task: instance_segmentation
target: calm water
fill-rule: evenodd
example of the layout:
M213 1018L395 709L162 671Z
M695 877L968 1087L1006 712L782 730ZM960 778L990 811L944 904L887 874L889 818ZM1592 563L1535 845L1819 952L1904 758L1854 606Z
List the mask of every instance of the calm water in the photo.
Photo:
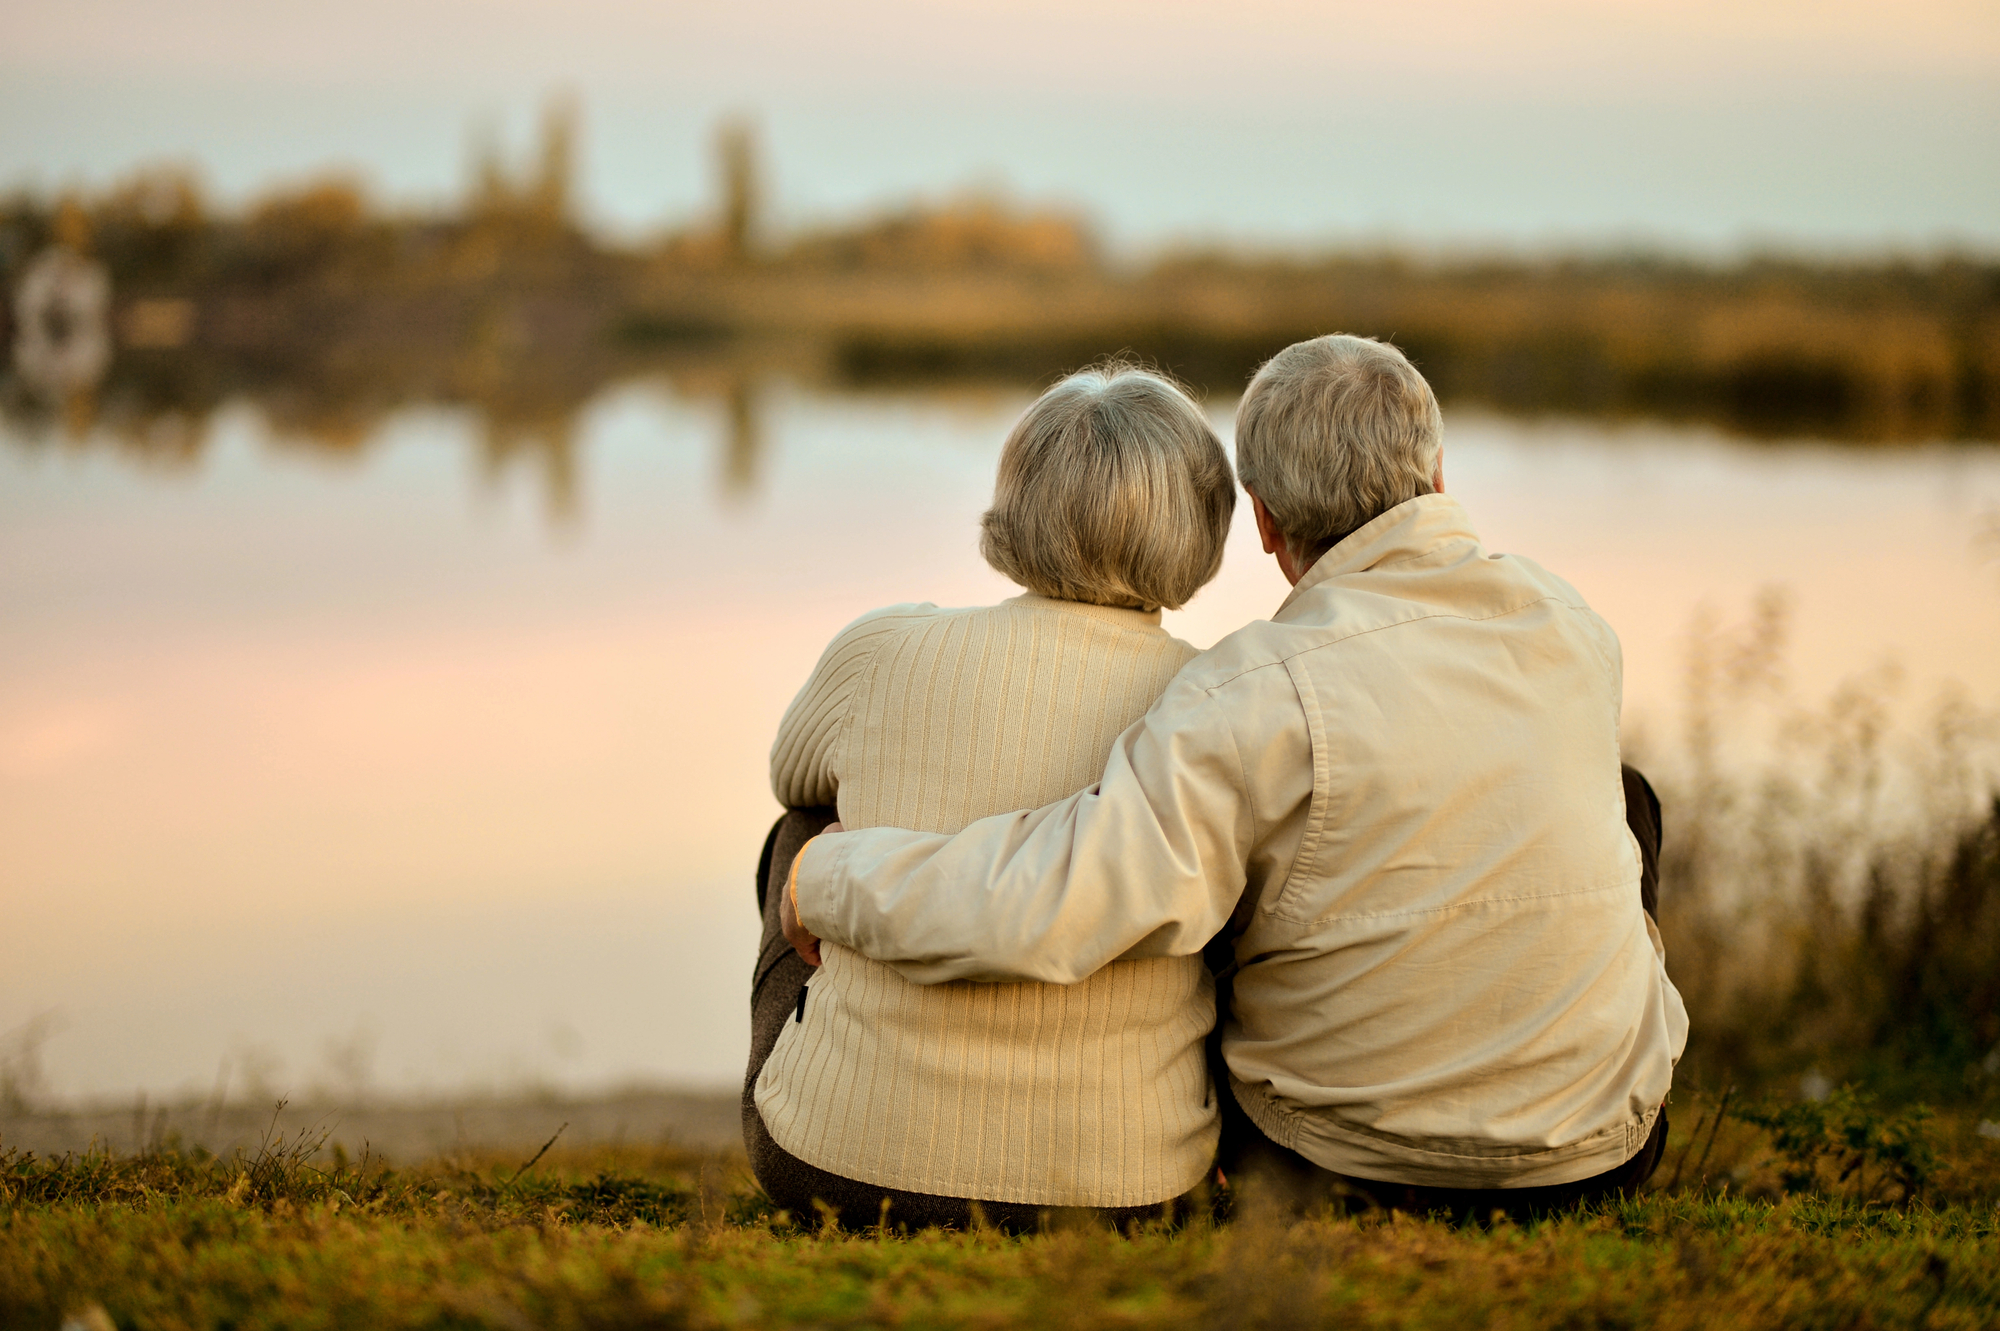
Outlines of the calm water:
M579 423L575 514L552 522L533 469L481 473L476 420L444 410L393 417L357 460L332 460L272 436L248 408L218 418L202 465L181 473L139 468L113 450L0 441L0 1028L53 1013L43 1061L59 1095L373 1088L395 1092L543 1082L582 1088L634 1077L723 1083L740 1074L753 921L750 875L772 806L763 762L778 716L830 635L861 611L897 600L978 603L1012 594L973 549L999 442L1025 395L828 397L774 385L758 399L759 456L746 483L725 404L639 383L605 393ZM1620 631L1627 652L1627 718L1671 723L1687 627L1699 605L1741 619L1760 587L1783 585L1795 606L1791 684L1807 700L1892 657L1916 700L1956 678L1985 706L2000 704L2000 448L1858 449L1734 443L1699 431L1520 422L1449 414L1446 475L1492 547L1529 553L1571 579ZM1168 625L1199 645L1276 607L1286 589L1242 514L1222 578Z

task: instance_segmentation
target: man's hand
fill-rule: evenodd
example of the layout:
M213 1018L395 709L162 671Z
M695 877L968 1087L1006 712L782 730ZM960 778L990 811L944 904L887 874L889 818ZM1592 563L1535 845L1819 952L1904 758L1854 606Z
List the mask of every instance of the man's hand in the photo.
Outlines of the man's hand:
M797 911L796 880L799 864L806 847L801 847L799 854L794 857L780 901L780 921L782 931L795 950L810 966L817 967L821 964L820 940L804 928L799 920ZM844 831L843 825L837 821L828 826L820 835L826 835Z

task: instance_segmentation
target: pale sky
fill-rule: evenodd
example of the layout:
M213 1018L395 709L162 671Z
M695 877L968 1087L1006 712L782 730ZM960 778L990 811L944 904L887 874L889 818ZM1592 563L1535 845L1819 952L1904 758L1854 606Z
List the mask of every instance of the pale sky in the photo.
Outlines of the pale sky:
M567 90L584 109L583 191L591 221L631 232L684 220L712 197L707 137L719 116L747 112L762 123L780 219L788 224L966 188L996 188L1085 208L1116 243L1143 247L1193 237L1286 244L1353 239L1520 246L1644 243L1676 248L2000 249L2000 11L1992 0L1726 2L1722 0L1430 0L1394 5L1337 0L1101 0L1087 5L1041 0L738 0L734 3L510 0L9 0L0 7L0 185L100 184L162 157L194 162L227 201L331 167L364 174L395 199L441 203L463 189L469 131L490 122L523 146L541 100Z
M1154 96L1306 94L1354 79L1386 90L1414 80L1545 95L1593 91L1679 93L1696 84L1890 77L1992 78L2000 69L2000 20L1990 0L1778 0L1777 4L1738 0L1430 0L1392 5L1352 0L1240 0L1226 5L1175 0L973 0L817 0L734 0L730 3L649 3L637 0L346 0L338 4L269 0L12 0L0 14L0 60L16 71L77 76L142 73L362 84L397 81L669 80L687 91L834 92L991 88Z

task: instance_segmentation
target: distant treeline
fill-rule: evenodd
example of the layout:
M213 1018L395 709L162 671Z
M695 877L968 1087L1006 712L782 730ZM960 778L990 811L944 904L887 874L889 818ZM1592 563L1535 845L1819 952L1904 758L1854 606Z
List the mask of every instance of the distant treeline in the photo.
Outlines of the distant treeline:
M748 167L737 162L716 219L645 243L613 244L586 233L568 215L566 139L552 136L541 176L516 186L495 168L452 216L384 213L353 183L325 180L219 216L185 175L151 171L97 197L0 199L0 338L13 348L0 375L0 409L11 418L103 423L141 449L171 451L193 436L178 425L233 397L255 397L282 427L329 446L355 447L384 410L415 401L463 402L479 408L499 437L554 433L606 381L651 368L726 387L775 371L836 385L973 377L1032 383L1118 350L1149 357L1211 393L1233 394L1263 357L1296 338L1338 330L1389 337L1410 352L1447 400L1515 411L1705 419L1734 432L1876 441L2000 437L2000 263L1973 258L1835 263L1765 259L1720 266L1657 258L1423 260L1387 253L1276 260L1220 252L1171 255L1138 272L1107 264L1081 220L972 199L759 244Z
M1032 376L1124 345L1215 391L1238 389L1261 360L1289 341L1333 330L1391 338L1413 357L1448 402L1475 402L1510 411L1700 418L1752 435L1806 434L1875 441L2000 436L2000 265L1970 261L1832 266L1766 259L1721 269L1643 258L1422 263L1392 255L1255 263L1219 255L1170 259L1136 277L1103 285L1014 328L979 327L977 318L852 329L841 341L841 368L861 379L977 372Z

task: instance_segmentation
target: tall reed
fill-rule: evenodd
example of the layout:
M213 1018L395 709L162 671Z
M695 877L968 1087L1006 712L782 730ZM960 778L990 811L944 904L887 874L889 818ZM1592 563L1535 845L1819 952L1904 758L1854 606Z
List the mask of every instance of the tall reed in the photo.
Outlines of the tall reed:
M1661 791L1665 814L1661 922L1670 970L1688 1005L1692 1026L1682 1076L1706 1085L1802 1085L1809 1095L1850 1079L1893 1097L1986 1103L2000 1096L2000 790L1996 777L2000 720L1955 686L1944 690L1914 724L1898 705L1899 673L1887 664L1843 682L1820 706L1800 706L1784 690L1783 673L1787 610L1782 594L1766 592L1747 621L1730 626L1704 614L1690 631L1683 717L1671 744L1655 745L1642 733L1628 747Z

